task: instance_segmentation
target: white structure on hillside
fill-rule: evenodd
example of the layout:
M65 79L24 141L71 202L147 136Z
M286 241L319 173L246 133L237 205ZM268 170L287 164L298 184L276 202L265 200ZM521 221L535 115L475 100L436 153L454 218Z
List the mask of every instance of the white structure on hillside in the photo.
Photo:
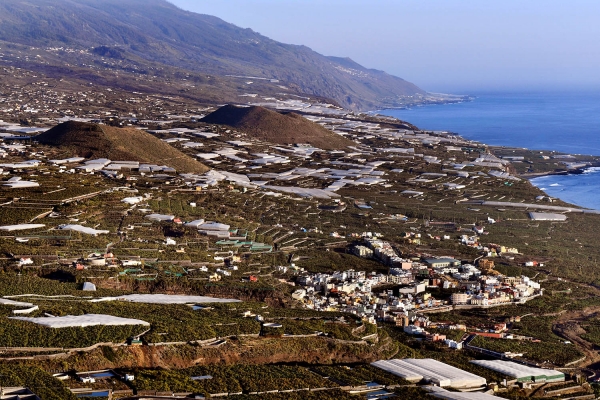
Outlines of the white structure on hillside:
M91 235L96 236L99 234L107 234L110 232L107 230L97 230L93 228L87 227L85 227L81 225L66 224L64 225L60 225L58 228L62 230L69 230Z
M117 297L107 297L90 300L91 302L112 301L120 300L138 303L159 304L192 304L215 303L240 302L240 300L224 298L216 298L205 296L178 295L156 294L131 294Z
M29 317L8 317L11 319L15 319L30 322L51 328L79 327L83 327L101 325L140 325L149 326L149 323L141 320L131 319L99 314L83 314L85 315L73 316L70 315L62 317L41 317L37 318Z
M459 389L477 388L486 385L486 379L473 374L433 359L394 359L374 362L371 365L379 368L413 382L424 380L441 387L449 387Z
M495 396L479 392L473 393L458 392L454 392L448 391L442 388L434 386L429 386L424 388L429 392L429 395L437 398L449 400L497 400L500 398Z
M505 375L515 378L520 382L561 382L565 380L565 376L563 372L555 370L532 367L509 361L497 360L473 360L470 362L482 367L487 368Z

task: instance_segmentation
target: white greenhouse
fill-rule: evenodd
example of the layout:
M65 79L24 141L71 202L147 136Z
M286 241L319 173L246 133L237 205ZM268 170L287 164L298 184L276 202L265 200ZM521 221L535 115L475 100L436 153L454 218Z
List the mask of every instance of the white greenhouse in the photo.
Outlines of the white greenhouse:
M149 323L141 320L124 318L109 315L95 314L86 314L82 315L74 316L69 315L61 317L41 317L37 318L31 317L8 317L10 318L30 322L51 328L82 327L102 325L120 326L125 325L140 325L149 326Z
M486 385L486 379L473 374L433 359L394 359L392 360L382 360L370 364L412 382L416 382L424 380L440 387L449 387L459 389L480 387Z
M479 392L475 393L454 392L448 391L442 388L433 386L431 387L426 387L425 390L427 390L431 396L442 399L451 400L497 400L500 398L495 396Z
M181 304L214 303L222 303L239 302L241 300L224 298L217 298L205 296L179 295L155 294L132 294L116 297L107 297L90 300L90 302L115 301L127 301L136 303L159 304Z
M497 360L473 360L470 362L482 367L487 368L507 376L513 377L520 382L561 382L565 380L565 376L562 372L555 370L532 367L509 361Z

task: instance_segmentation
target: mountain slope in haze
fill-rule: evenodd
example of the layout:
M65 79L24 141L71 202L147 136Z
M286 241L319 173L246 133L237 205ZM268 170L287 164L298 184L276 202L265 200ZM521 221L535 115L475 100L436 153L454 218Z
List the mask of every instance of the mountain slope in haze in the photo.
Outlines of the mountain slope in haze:
M226 105L203 118L202 122L229 126L243 132L256 139L279 144L291 144L308 143L316 147L327 150L340 149L356 144L352 141L330 131L320 125L310 121L295 113L282 114L262 107L239 107L231 105Z
M157 138L144 131L132 128L118 128L102 125L69 121L58 125L51 129L34 137L39 143L55 146L81 157L92 158L107 158L114 161L137 161L150 164L165 165L174 168L179 172L198 173L206 172L208 167Z
M240 75L279 80L293 90L334 100L344 107L362 110L394 105L394 99L404 95L426 94L423 90L404 80L376 70L367 69L348 59L320 55L307 47L284 44L265 37L249 29L243 29L215 17L184 11L163 0L0 0L0 40L38 47L67 46L73 48L95 49L99 56L123 58L134 57L216 75Z

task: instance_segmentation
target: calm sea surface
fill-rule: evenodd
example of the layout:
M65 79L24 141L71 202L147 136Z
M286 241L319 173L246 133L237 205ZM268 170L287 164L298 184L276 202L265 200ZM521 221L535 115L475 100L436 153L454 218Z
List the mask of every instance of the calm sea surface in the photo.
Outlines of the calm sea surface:
M469 139L493 145L520 147L544 150L556 150L573 154L585 154L600 155L600 92L562 93L485 93L475 94L475 101L455 104L419 107L408 110L385 110L380 112L409 122L424 130L442 130L451 131ZM551 196L560 198L568 202L590 208L600 209L600 170L592 169L585 174L561 176L552 176L533 179L532 183L545 191Z

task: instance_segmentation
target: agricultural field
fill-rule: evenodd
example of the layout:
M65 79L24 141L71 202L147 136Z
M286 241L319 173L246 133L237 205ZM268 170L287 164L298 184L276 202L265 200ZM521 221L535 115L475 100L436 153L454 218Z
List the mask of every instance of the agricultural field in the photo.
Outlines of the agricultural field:
M470 344L500 352L519 352L525 360L559 367L588 356L582 365L596 361L595 345L600 345L600 326L595 318L600 299L596 230L600 215L567 213L567 221L532 221L528 212L550 204L537 198L543 193L515 173L542 173L557 169L556 160L543 158L535 151L491 148L446 134L409 131L414 127L374 116L337 117L326 123L337 127L366 125L353 131L344 128L350 147L331 151L293 146L274 146L240 131L195 120L169 121L159 100L148 109L161 109L160 121L144 127L155 140L168 140L176 154L197 166L199 161L213 168L207 177L168 169L159 172L132 168L85 172L69 162L64 168L47 161L32 169L7 168L6 178L37 182L41 186L11 189L9 184L0 186L0 219L3 225L35 223L45 227L20 231L2 231L0 238L0 298L37 305L27 317L97 314L146 321L146 325L50 328L11 318L23 310L21 306L0 305L0 347L14 348L8 356L32 356L49 370L64 372L74 368L123 368L137 375L131 386L138 391L191 392L200 394L235 393L231 398L248 399L251 392L327 388L323 391L260 394L263 399L345 399L351 396L339 388L374 382L400 386L395 394L408 399L430 398L422 389L368 365L372 360L392 358L433 358L486 378L490 382L503 382L504 376L469 363L482 355L410 335L394 323L405 317L427 330L459 342L467 332L491 329L490 324L507 323L507 334L531 337L531 341L477 338ZM496 292L503 289L511 299L536 294L525 303L428 313L427 306L447 309L454 293ZM132 293L198 295L241 300L235 303L187 304L146 304L121 301L90 302L92 298L115 297ZM476 265L481 258L494 261L494 269L478 275L456 278L457 272L442 272L424 264L431 257L452 257L464 264ZM27 142L22 152L10 152L5 161L15 163L42 154L48 159L69 156L67 149ZM355 256L356 246L370 243L367 238L380 238L402 261L403 271L391 271L399 262L376 255ZM107 345L58 360L42 360L40 347L66 349L87 347L101 342ZM527 162L508 164L494 158L491 166L474 159L493 155L523 156ZM185 224L197 220L230 226L217 232ZM504 275L520 281L520 289L501 282ZM512 206L488 206L479 201L512 202ZM460 329L434 328L440 323L462 324ZM529 293L525 277L542 285ZM353 285L345 285L343 274L352 271ZM64 225L81 225L85 230L63 230ZM394 281L392 272L401 275L411 283ZM505 254L497 256L498 247L516 248ZM463 244L464 237L475 237L476 245ZM581 325L580 330L564 321L570 318ZM171 110L188 113L181 103ZM95 290L83 291L85 284L95 284ZM132 340L134 345L112 347ZM414 287L421 279L425 289ZM569 206L555 200L553 206Z
M564 365L577 360L583 356L582 352L572 345L559 342L538 342L520 341L501 339L491 339L478 336L471 343L471 345L498 352L505 353L503 352L522 353L526 359L541 363L549 362L555 365Z
M289 390L309 388L332 388L338 385L303 367L268 365L236 365L227 367L215 366L196 367L177 371L155 370L146 370L138 371L134 385L137 390L154 390L179 392L188 391L204 394L229 393L240 393L259 392L277 390ZM212 379L193 380L192 377L211 375Z
M283 325L283 333L293 335L312 335L316 332L321 332L332 338L353 341L359 341L361 336L353 334L359 322L354 316L342 313L316 313L309 310L269 307L263 303L244 302L240 303L207 304L204 309L194 310L191 306L172 304L148 304L119 301L91 302L83 298L67 298L46 299L33 296L18 297L18 301L31 301L40 308L28 314L27 317L32 317L98 314L141 320L150 323L150 328L139 326L109 326L78 328L49 328L32 323L8 318L15 308L11 306L0 306L0 314L3 322L0 328L0 347L43 347L76 348L88 347L97 343L123 343L128 339L144 333L140 338L146 343L181 342L199 341L208 339L241 335L257 335L261 333L261 325L254 316L260 315L267 320L277 321ZM264 334L278 333L268 331Z
M397 376L370 365L348 366L341 366L317 366L310 368L315 372L336 382L343 386L361 386L372 381L382 385L409 385L409 382Z
M261 398L267 400L355 400L357 396L339 389L334 389L330 390L320 391L317 392L301 391L289 393L269 393L261 394ZM257 395L247 395L243 394L241 395L233 395L228 397L234 400L255 400Z
M40 368L33 366L13 364L2 364L0 368L1 385L5 387L27 387L35 393L41 398L45 400L76 400L75 396L62 382L55 378L50 374Z

